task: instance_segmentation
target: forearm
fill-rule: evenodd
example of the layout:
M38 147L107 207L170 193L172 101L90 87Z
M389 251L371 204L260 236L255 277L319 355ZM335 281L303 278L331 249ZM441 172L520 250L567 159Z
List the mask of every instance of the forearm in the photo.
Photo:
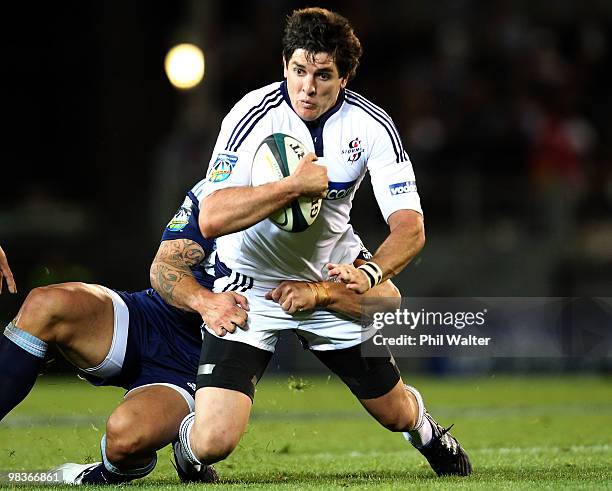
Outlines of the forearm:
M200 204L199 224L203 235L208 238L218 237L242 230L261 221L288 204L299 196L291 176L278 181L259 186L247 186L227 188L216 191L205 197Z
M363 316L370 317L372 308L387 308L389 303L394 304L391 306L399 307L399 303L401 295L398 289L391 281L387 280L364 293L360 294L346 288L345 284L334 282L327 282L329 297L329 301L326 308L333 311L346 315L355 319L361 319ZM379 299L385 306L379 306L375 299Z
M162 243L150 269L150 277L151 285L166 303L186 311L199 312L199 304L211 293L199 284L193 274L190 267L201 262L204 258L204 252L198 244L189 240L175 240Z
M421 215L415 212L407 213L404 209L392 215L389 219L390 234L377 250L371 260L379 266L383 273L383 281L393 277L403 270L406 265L420 252L424 245L425 241L425 236L423 218Z

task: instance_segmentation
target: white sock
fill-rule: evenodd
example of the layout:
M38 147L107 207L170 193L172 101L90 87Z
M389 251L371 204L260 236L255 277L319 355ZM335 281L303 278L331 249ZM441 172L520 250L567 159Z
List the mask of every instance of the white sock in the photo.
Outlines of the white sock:
M190 440L189 436L195 420L195 414L193 411L184 418L180 425L179 432L179 436L181 456L188 462L194 465L201 465L201 463L194 454L190 444Z
M412 445L418 448L425 446L432 438L432 428L428 419L424 416L425 412L425 406L421 395L417 389L411 386L405 385L405 389L415 397L417 403L418 415L416 423L413 429L402 433L406 440L412 443Z

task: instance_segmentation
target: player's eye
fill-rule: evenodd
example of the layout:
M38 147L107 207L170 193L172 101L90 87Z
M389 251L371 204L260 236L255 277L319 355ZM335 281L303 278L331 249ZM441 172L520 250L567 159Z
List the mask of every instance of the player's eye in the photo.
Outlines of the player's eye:
M301 68L297 67L295 67L294 70L295 73L299 75L303 75L305 72L305 70Z
M330 74L326 73L321 73L320 75L319 73L319 78L324 81L327 81L331 79L331 78Z

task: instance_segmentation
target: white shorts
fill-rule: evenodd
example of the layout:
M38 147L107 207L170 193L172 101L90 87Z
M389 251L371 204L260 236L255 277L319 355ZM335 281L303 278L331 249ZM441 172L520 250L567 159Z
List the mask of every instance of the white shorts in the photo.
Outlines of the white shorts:
M226 291L236 291L247 298L249 307L246 330L238 329L233 333L226 334L222 339L241 342L273 353L281 330L294 330L307 348L320 351L345 349L359 344L373 336L376 331L371 325L365 327L347 317L325 310L316 310L300 312L291 315L283 311L279 304L265 298L265 294L278 285L258 282L239 273L232 272L230 276L219 278L215 281L214 288L215 293ZM206 327L211 334L216 334Z

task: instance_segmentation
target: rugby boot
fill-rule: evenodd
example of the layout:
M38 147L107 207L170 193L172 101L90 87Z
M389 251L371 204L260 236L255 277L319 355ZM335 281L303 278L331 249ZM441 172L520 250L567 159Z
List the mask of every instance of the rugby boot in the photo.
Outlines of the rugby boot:
M215 483L219 481L219 477L213 466L201 464L199 465L194 465L186 461L182 456L179 448L180 444L178 440L173 443L173 451L175 463L175 468L180 479L183 482Z
M432 439L425 445L418 449L425 457L434 471L439 476L455 475L460 476L467 476L471 474L472 468L470 460L467 454L456 439L449 432L453 425L446 429L441 426L433 419L429 413L425 412L424 417L426 417L432 428Z

